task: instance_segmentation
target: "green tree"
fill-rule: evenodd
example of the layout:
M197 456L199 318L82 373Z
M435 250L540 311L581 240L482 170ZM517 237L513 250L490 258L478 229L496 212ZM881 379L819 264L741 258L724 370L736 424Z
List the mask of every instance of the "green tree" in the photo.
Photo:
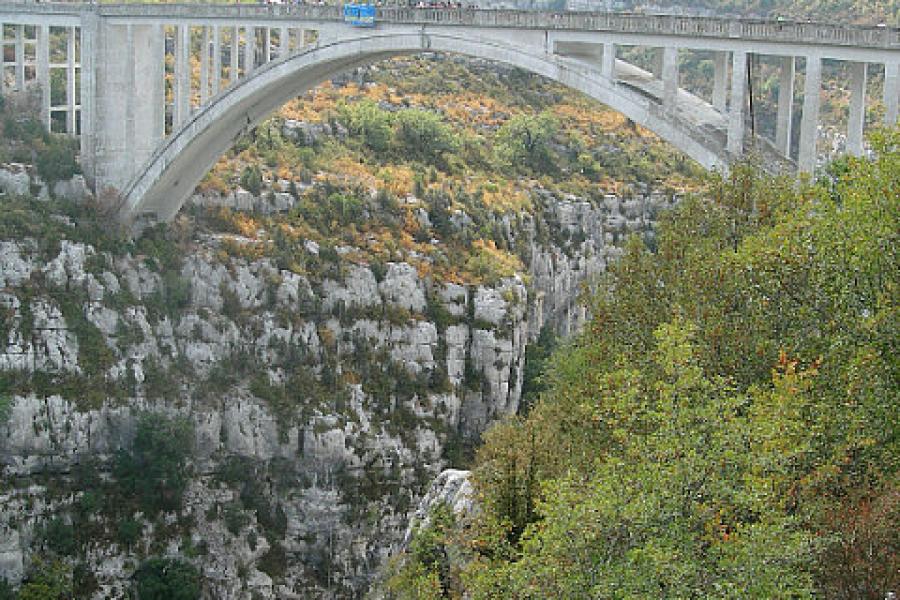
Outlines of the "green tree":
M262 190L262 173L258 165L256 164L245 167L240 177L240 186L255 196L258 196Z
M397 113L395 122L394 139L397 150L402 155L427 163L437 163L442 162L444 153L451 152L457 148L458 143L450 127L445 123L440 115L430 111L414 109L407 109Z
M184 561L173 558L153 558L143 562L134 575L135 589L138 600L195 600L199 598L201 590L199 575L195 567Z
M581 336L555 352L543 377L547 388L525 418L510 419L486 433L473 473L481 511L461 537L460 550L466 557L462 587L472 598L617 597L807 597L825 590L829 596L878 598L897 585L898 554L890 533L900 506L897 483L899 406L896 401L898 385L898 234L900 227L900 134L893 130L872 136L875 159L851 159L828 180L807 185L763 176L751 166L737 166L727 177L712 180L703 197L689 198L661 221L654 252L633 238L589 299L592 319Z
M525 114L518 115L508 120L497 132L495 144L497 155L502 163L517 168L525 168L539 174L557 172L559 157L552 148L551 144L559 129L559 123L552 114L545 112L537 115Z
M125 493L136 498L146 510L175 510L180 508L182 495L188 481L187 460L193 445L193 429L189 420L183 417L170 417L156 413L145 413L138 420L132 452L121 451L117 454L114 472L120 487Z
M39 559L31 567L25 581L18 592L18 600L66 600L72 597L72 572L70 567L64 563L60 562L47 563Z
M341 105L340 112L342 119L351 135L360 137L363 143L372 150L378 152L383 152L388 149L391 137L391 114L379 107L373 100L362 100L357 102Z

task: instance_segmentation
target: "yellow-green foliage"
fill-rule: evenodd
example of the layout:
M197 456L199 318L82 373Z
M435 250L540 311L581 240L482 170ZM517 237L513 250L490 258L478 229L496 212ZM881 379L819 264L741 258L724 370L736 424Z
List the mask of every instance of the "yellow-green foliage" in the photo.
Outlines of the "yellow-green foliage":
M460 574L447 594L474 598L551 598L664 597L771 598L836 597L879 598L896 586L899 555L895 529L900 515L897 373L900 204L900 131L873 135L876 160L848 159L832 167L830 178L809 186L762 177L752 166L739 166L712 186L707 197L687 200L662 224L656 253L634 240L591 302L593 318L582 335L555 354L545 375L546 390L526 418L513 418L487 433L473 472L481 511L452 544Z

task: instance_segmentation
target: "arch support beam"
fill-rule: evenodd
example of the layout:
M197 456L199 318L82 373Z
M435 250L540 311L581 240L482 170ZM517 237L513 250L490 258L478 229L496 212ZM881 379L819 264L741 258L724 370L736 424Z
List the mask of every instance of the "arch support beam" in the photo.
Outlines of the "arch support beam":
M424 51L459 53L510 64L546 77L586 94L620 112L636 123L653 131L707 168L722 167L728 163L725 148L713 136L660 108L657 102L626 86L615 85L601 74L601 69L582 61L507 45L499 41L490 41L449 34L396 33L369 35L334 41L259 67L252 77L244 78L218 96L216 101L201 108L170 136L125 188L125 203L122 216L127 221L146 214L163 221L171 218L190 195L201 178L236 138L254 126L287 100L342 71L393 56ZM676 66L673 51L667 64ZM736 60L745 60L746 54L737 54ZM739 111L743 103L736 102Z

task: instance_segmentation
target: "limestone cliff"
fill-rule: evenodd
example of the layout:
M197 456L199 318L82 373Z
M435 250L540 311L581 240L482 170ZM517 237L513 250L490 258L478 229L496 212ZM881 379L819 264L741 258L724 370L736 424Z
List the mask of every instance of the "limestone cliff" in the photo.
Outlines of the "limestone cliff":
M122 597L136 566L148 555L184 556L201 570L205 598L345 598L361 596L387 554L402 541L410 518L433 478L459 458L493 420L517 411L522 392L526 345L548 326L566 334L576 330L586 317L576 298L581 284L603 270L627 232L650 233L652 219L671 200L654 194L625 201L610 195L601 203L546 194L539 213L497 217L497 226L526 259L527 271L486 286L443 283L421 275L409 262L391 262L378 268L353 258L352 249L343 249L319 278L279 268L269 258L241 259L222 252L223 236L205 235L164 267L156 256L100 250L89 244L62 239L56 245L30 238L0 240L0 306L3 310L0 370L8 379L9 411L0 429L0 576L18 583L31 561L46 551L46 526L52 519L91 528L90 540L62 558L83 571L85 598ZM116 452L131 447L138 415L148 411L187 416L193 426L192 475L181 510L157 516L84 512L94 490L86 480L109 481ZM138 541L126 546L116 535L123 518L138 524ZM321 250L310 241L304 251L316 256Z

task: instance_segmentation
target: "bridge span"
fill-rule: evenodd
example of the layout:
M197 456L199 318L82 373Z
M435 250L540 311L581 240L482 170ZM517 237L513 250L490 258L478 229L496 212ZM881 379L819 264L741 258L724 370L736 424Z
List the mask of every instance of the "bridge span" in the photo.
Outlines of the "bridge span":
M893 28L631 14L380 7L377 27L362 29L343 24L340 6L22 3L0 5L1 93L14 93L34 85L39 89L41 119L58 131L79 136L85 174L98 191L111 188L123 196L122 217L166 220L174 216L206 172L234 141L289 99L343 71L397 55L424 52L450 52L499 61L546 76L597 99L660 136L707 168L724 168L747 151L756 151L772 168L814 170L824 60L850 63L847 151L862 154L867 82L872 72L883 76L883 122L895 124L900 103L900 30ZM775 57L780 67L775 136L770 140L751 133L748 67L757 56ZM680 55L697 52L712 65L711 93L706 97L683 88L679 81ZM626 48L652 48L652 67L645 69L625 61ZM795 82L802 75L802 102L799 137L792 134ZM64 93L50 93L53 73L64 82Z

